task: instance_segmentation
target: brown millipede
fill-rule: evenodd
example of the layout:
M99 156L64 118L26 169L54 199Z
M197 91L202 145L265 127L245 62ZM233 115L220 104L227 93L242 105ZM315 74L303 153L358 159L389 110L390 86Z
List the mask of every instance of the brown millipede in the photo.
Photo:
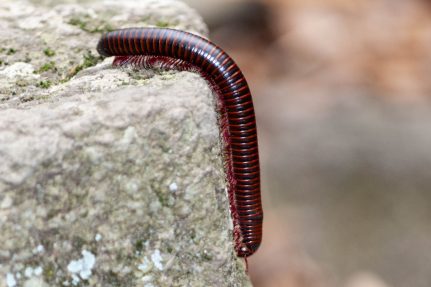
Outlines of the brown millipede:
M137 67L146 68L158 67L164 69L171 69L197 71L205 77L218 96L218 104L220 112L220 127L224 145L226 174L228 182L228 190L231 213L234 227L233 233L236 253L241 257L251 256L261 244L263 215L260 191L260 171L255 116L251 94L245 78L235 62L219 47L206 39L190 33L173 29L157 28L129 28L106 33L101 38L97 47L98 52L103 56L115 56L114 65L132 64Z

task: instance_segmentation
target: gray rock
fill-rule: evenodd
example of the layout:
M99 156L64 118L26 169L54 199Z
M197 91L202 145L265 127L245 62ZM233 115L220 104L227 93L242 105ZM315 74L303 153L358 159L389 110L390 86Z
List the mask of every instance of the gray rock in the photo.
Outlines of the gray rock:
M25 1L1 1L0 6L0 37L2 45L0 77L0 286L250 286L242 260L236 258L232 243L231 226L214 100L211 90L200 76L187 72L138 71L111 68L112 59L100 60L94 49L101 31L111 27L142 26L160 23L206 35L206 27L195 13L179 2L174 1L108 2L91 2L79 5L75 4L55 5L47 1L35 6Z

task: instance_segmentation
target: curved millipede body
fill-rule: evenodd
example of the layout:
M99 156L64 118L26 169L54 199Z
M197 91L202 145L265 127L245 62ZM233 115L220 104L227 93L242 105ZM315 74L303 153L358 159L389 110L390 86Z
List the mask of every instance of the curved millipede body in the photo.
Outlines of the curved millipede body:
M258 148L255 117L251 94L244 76L233 60L220 48L208 40L190 33L172 29L150 28L129 28L106 33L101 38L97 47L98 52L104 56L116 56L114 64L130 64L140 67L152 67L156 65L165 69L194 70L199 72L208 80L218 96L218 105L221 117L220 122L222 135L224 140L225 162L226 173L229 185L228 189L231 212L233 218L235 247L238 256L245 257L249 256L257 250L261 242L263 216L260 192L260 176Z

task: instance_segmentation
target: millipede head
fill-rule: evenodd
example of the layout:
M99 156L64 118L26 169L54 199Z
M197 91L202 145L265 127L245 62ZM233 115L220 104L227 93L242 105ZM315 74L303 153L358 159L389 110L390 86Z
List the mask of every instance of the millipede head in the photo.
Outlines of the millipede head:
M101 39L99 41L96 49L99 54L104 57L107 57L112 56L112 53L109 52L108 48L104 42L105 42L104 34Z
M239 257L248 257L255 253L259 247L261 245L259 244L250 244L242 243L239 247L236 252Z
M238 251L237 249L237 256L240 257L247 257L251 255L252 255L253 252L246 246L245 245L241 247L240 247Z

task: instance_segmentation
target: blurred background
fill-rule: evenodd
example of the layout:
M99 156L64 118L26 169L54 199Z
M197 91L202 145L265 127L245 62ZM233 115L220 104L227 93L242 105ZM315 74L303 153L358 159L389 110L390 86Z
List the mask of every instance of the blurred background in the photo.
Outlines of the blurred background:
M263 179L263 200L265 212L264 240L259 252L249 259L250 274L255 286L276 287L431 287L431 2L423 0L260 0L185 0L203 15L211 30L211 38L235 58L248 80L254 96L260 143Z

